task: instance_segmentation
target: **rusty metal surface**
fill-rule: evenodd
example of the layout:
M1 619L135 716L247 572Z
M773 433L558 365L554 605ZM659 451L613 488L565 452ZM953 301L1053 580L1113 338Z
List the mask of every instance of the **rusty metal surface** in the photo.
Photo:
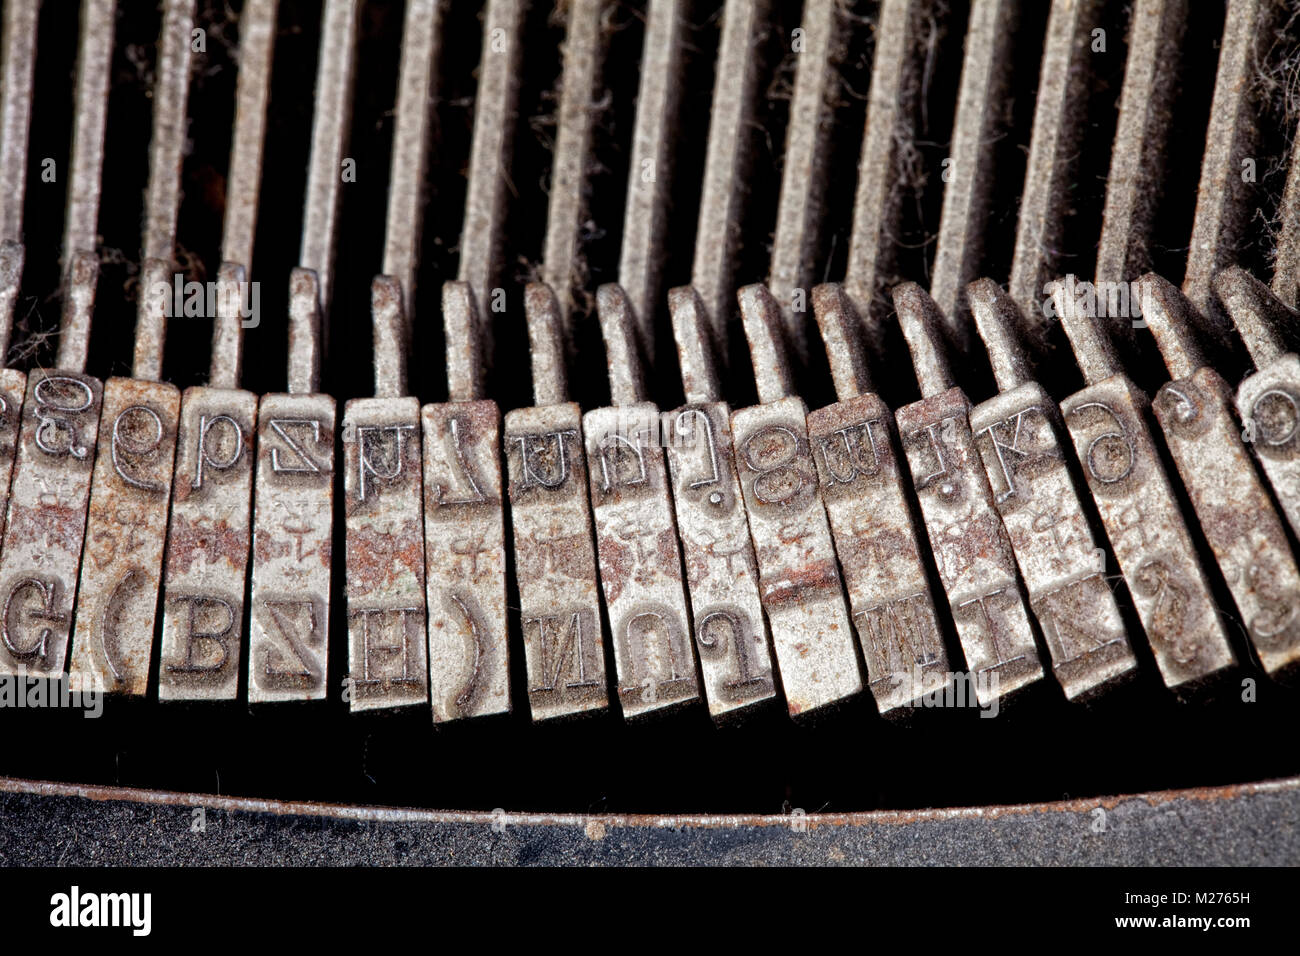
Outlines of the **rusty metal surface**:
M664 424L673 501L695 631L694 635L710 714L718 721L775 698L770 640L758 590L758 571L735 461L729 405L721 401L710 330L702 302L692 288L678 288L669 293L670 308L687 404L667 414Z
M597 308L606 348L612 406L588 411L583 417L583 437L586 451L599 572L614 653L618 699L628 718L699 700L700 689L676 523L670 491L659 407L643 399L645 389L638 347L639 331L628 297L618 285L603 285L597 292Z
M1 522L7 521L9 497L22 420L22 412L27 383L27 374L15 369L0 368L0 517ZM0 523L0 535L4 530L4 524Z
M652 0L648 3L645 46L642 55L635 127L632 138L628 185L618 277L628 297L648 364L655 362L654 320L657 306L671 192L677 112L682 91L680 76L683 42L687 21L686 5L680 0Z
M1060 439L1065 431L1057 407L1045 389L1031 378L1023 358L1025 350L1024 320L1015 304L992 282L984 279L968 288L968 299L993 365L1000 393L971 409L970 422L1004 526L1009 537L1029 602L1046 640L1054 673L1070 700L1097 690L1134 671L1137 663L1107 577L1106 556L1093 537Z
M1164 682L1169 688L1196 681L1235 664L1236 657L1148 425L1149 400L1121 371L1104 326L1067 305L1065 289L1058 283L1052 290L1057 310L1088 385L1060 402L1061 411L1114 554L1125 577Z
M241 660L244 603L251 538L251 496L258 396L249 391L201 386L189 388L182 394L176 463L163 578L163 623L160 654L159 695L160 700L231 700L237 695Z
M116 0L82 0L76 81L76 107L70 159L70 179L64 228L64 268L68 267L70 252L96 249L104 145L116 5Z
M1300 659L1300 574L1284 531L1268 495L1255 472L1251 458L1240 439L1241 429L1232 413L1230 388L1215 371L1202 367L1189 378L1175 380L1162 387L1152 404L1173 458L1264 669L1272 673Z
M434 722L504 713L511 711L509 672L509 629L506 594L506 552L501 460L501 412L491 400L458 400L424 406L421 413L423 433L425 552L431 704Z
M146 695L154 649L154 634L176 454L181 396L174 385L113 377L104 384L101 426L103 433L93 471L69 670L114 692L138 696Z
M1014 254L1008 284L1009 295L1030 319L1038 318L1044 283L1053 276L1063 239L1065 210L1070 198L1073 162L1079 154L1085 128L1088 70L1083 67L1103 5L1102 0L1052 0L1036 97L1034 120L1019 212Z
M267 394L258 405L248 658L248 699L250 704L286 700L317 700L325 698L330 628L336 405L332 396L317 394Z
M1012 81L1013 48L1020 5L1013 0L973 0L967 30L963 63L948 164L930 290L943 315L954 319L966 312L966 285L977 277L983 252L995 169L995 144L1004 133L1007 120L1003 107ZM966 323L953 323L958 335L969 334Z
M881 4L866 123L858 166L858 181L854 202L853 225L844 285L867 329L865 345L878 350L889 304L883 291L894 269L899 216L909 178L907 170L916 138L915 117L920 102L926 49L925 30L934 24L939 6L932 0L886 0Z
M606 46L602 42L603 20L612 6L605 0L574 0L557 9L566 24L555 145L550 180L545 242L542 260L541 278L556 293L566 336L572 335L572 315L576 290L584 286L585 270L580 253L581 226L585 218L590 181L590 150L597 102L600 98L601 68Z
M176 223L181 199L181 183L179 173L186 143L187 105L191 66L191 32L194 22L195 0L165 0L156 71L157 83L153 96L155 111L153 122L154 132L150 146L150 175L145 204L145 230L141 246L143 260L158 259L170 264L175 254Z
M483 356L486 335L470 284L459 281L444 284L443 305L448 375L448 403L426 405L422 408L426 568L431 702L434 722L511 712L509 681L509 627L507 611L507 570L501 458L501 413L496 403L485 398Z
M71 626L71 667L138 698L154 665L162 698L234 698L247 619L251 703L327 695L331 571L347 582L350 674L341 689L354 710L432 701L434 722L509 710L509 630L517 626L528 651L525 672L534 718L608 708L603 621L611 621L623 712L629 716L663 701L664 682L704 691L715 719L775 697L770 616L791 711L801 712L872 686L879 711L900 710L914 691L880 688L911 662L938 676L945 656L929 581L937 558L972 671L1019 657L1000 682L1034 680L1045 661L1028 662L1042 636L1068 698L1104 686L1133 667L1117 608L1113 569L1087 526L1096 503L1166 683L1181 693L1237 663L1228 632L1245 625L1267 671L1300 658L1300 360L1294 342L1299 177L1294 131L1294 46L1298 21L1281 0L1227 0L1222 32L1184 0L971 0L964 38L937 0L888 0L861 13L829 0L807 0L797 22L767 0L718 0L689 10L677 0L491 1L483 12L422 0L391 10L325 0L318 27L276 0L248 0L235 13L191 0L165 0L142 15L109 0L81 0L80 38L37 26L64 12L37 0L5 4L0 42L0 353L16 327L28 376L0 369L0 499L10 523L0 550L0 655L60 670ZM228 290L252 265L255 234L273 296L268 314L284 320L281 279L290 276L288 394L241 392L242 319L227 304L215 317L209 386L185 393L161 383L172 278L209 278ZM1188 247L1188 315L1219 335L1212 351L1170 330L1171 291L1145 309L1174 379L1155 400L1165 442L1150 432L1147 399L1108 353L1128 326L1062 315L1056 267L1093 257L1098 284L1131 278ZM1054 407L1061 354L1045 354L1040 389L997 322L981 322L1001 394L972 410L947 369L946 343L973 393L985 356L969 353L967 280L1010 264L1012 298L1037 332L1056 334L1037 318L1053 305L1089 385L1062 403L1075 458L1063 450ZM325 337L357 309L362 292L351 252L334 275L339 224L364 230L386 220L385 273L372 284L375 397L348 404L342 434L346 560L331 545L336 402L365 391L350 355L325 362ZM524 290L536 407L510 413L488 399L491 321ZM932 274L937 305L915 286L897 288L898 308L924 399L898 413L913 482L904 477L883 396L911 389L905 362L882 367L877 395L854 338L878 348L895 333L884 293L902 270L917 280ZM449 401L420 408L406 383L440 334L413 305L415 276L443 278L456 255L463 281L444 286ZM660 417L658 401L677 403L670 361L643 388L635 358L654 354L660 280L685 266L694 239L693 285L671 295L685 405ZM760 405L733 413L712 364L725 359L737 277L770 276L740 293ZM798 368L807 316L790 300L848 257L839 292L824 288L815 306L838 402L808 414L828 397L819 355ZM79 376L121 366L111 332L89 333L92 312L119 323L135 307L134 379L95 380ZM611 407L601 406L587 312L594 300L606 331ZM1257 369L1233 396L1222 376L1238 374L1225 311L1238 323ZM502 348L491 396L517 397L523 348ZM271 57L279 50L318 48L314 76L279 70L270 98ZM168 380L197 380L188 327L168 353ZM523 627L513 621L504 526L513 520ZM424 214L426 190L454 201L468 180L459 247L454 210ZM1098 29L1127 26L1126 57L1096 47ZM119 159L119 130L139 132L152 118L151 142ZM279 212L305 179L304 226ZM1150 344L1130 365L1135 380L1155 377ZM150 661L157 606L165 615L161 664ZM260 392L273 348L249 356ZM1244 270L1274 267L1273 296ZM869 713L866 695L823 720ZM440 42L443 21L476 40ZM932 549L918 539L915 484ZM205 116L234 114L234 129L215 130ZM500 456L507 455L511 510L505 509ZM748 383L729 381L726 394L741 403ZM781 189L749 192L781 171ZM351 128L376 130L349 148Z
M411 396L349 400L344 411L343 438L346 587L350 705L352 712L422 704L428 700L428 681L422 475L419 400Z
M0 779L0 820L21 821L21 826L0 825L0 860L9 865L146 865L150 864L259 865L461 864L530 865L1068 865L1294 865L1300 861L1300 777L1236 785L1033 804L840 814L776 815L634 815L440 811L319 804ZM194 808L206 808L204 833L191 832Z
M520 596L520 621L528 672L527 697L534 721L608 707L599 591L580 409L575 403L564 403L515 410L506 414L504 424L516 573Z
M1287 348L1286 330L1300 328L1297 313L1273 295L1265 285L1238 267L1219 274L1215 281L1215 291L1245 343L1256 370L1244 378L1237 389L1235 408L1243 424L1242 439L1248 442L1271 487L1280 508L1294 532L1300 533L1300 357Z
M534 283L525 288L525 308L531 356L534 407L507 412L504 421L504 452L507 463L516 577L520 595L520 622L526 659L528 700L534 721L608 708L602 616L580 406L566 400L566 332L556 295L546 284Z
M778 306L763 286L746 286L738 294L746 335L749 342L760 404L733 412L731 422L737 465L759 571L760 598L767 616L788 710L793 717L846 699L864 689L852 628L808 434L808 408L801 398L790 395L790 372L783 344L783 325Z
M801 39L783 165L781 187L771 253L768 287L781 308L792 345L801 360L807 357L803 326L807 320L806 307L795 308L794 295L805 301L815 273L825 198L827 167L830 160L834 110L842 91L838 68L849 46L849 23L838 0L810 0L804 4L800 17Z
M691 283L700 296L717 345L722 346L734 307L732 276L735 253L741 238L740 209L747 195L746 183L751 153L745 144L753 118L755 94L759 78L759 58L757 54L769 0L727 0L722 13L722 27L712 99L705 164L702 180ZM726 363L726 350L720 347L717 356Z
M698 700L700 691L675 518L670 497L664 452L659 443L660 419L658 406L645 402L593 410L584 414L582 431L585 442L600 578L614 651L618 697L624 715L629 718Z
M3 17L3 38L0 53L0 162L0 180L6 187L0 200L0 241L21 242L23 234L23 220L28 146L32 106L33 80L36 56L37 26L40 3L35 1L6 4Z
M710 713L717 720L741 710L773 699L775 695L768 630L759 595L759 576L735 462L728 404L718 402L693 402L668 414L670 438L667 448L675 510L693 618L695 639Z
M923 554L914 519L909 487L904 482L897 453L898 441L892 414L879 396L869 391L860 343L857 339L858 315L839 286L823 285L813 291L814 308L835 377L838 403L810 412L807 422L822 493L854 623L866 665L869 688L882 715L903 707L947 685L950 669Z
M913 357L923 398L896 411L896 421L933 553L968 666L976 680L976 697L983 706L1042 678L1042 671L1011 544L999 514L969 423L970 402L960 388L953 386L943 351L937 305L917 286L907 283L894 291L898 316Z
M406 4L396 107L396 119L389 177L389 196L381 272L398 278L402 288L406 314L415 315L415 281L423 224L425 188L430 141L432 137L435 66L442 40L441 21L442 4L436 0L414 0Z
M1157 393L1151 405L1201 526L1264 669L1272 673L1300 659L1300 574L1283 527L1242 439L1242 428L1233 414L1231 389L1217 372L1206 366L1191 327L1190 307L1177 290L1162 280L1147 275L1142 281L1145 318L1156 338L1172 378Z
M244 6L239 24L240 49L235 120L226 188L227 195L222 232L222 260L252 266L267 120L267 105L270 92L272 55L277 23L278 0L250 0Z
M11 674L61 674L69 639L99 428L102 386L97 379L66 371L35 371L29 374L8 507L4 544L0 552L0 591L4 596L0 611L0 672Z

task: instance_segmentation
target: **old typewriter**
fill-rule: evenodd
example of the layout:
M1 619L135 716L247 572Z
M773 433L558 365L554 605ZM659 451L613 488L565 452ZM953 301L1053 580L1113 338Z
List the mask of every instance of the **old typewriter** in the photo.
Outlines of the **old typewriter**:
M1300 10L1285 0L563 0L244 0L4 0L0 68L0 686L0 807L27 835L0 839L6 860L233 860L327 853L335 828L364 821L374 839L347 852L380 861L459 848L461 860L574 859L611 851L630 859L883 859L1016 860L1222 859L1295 860L1300 785L1293 676L1300 664L1300 151ZM226 836L191 845L156 832L193 833L222 818Z

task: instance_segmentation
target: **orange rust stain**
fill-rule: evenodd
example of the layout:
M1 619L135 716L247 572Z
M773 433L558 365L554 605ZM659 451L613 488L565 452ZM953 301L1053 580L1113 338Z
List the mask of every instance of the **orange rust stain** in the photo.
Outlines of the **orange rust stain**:
M79 511L66 506L48 505L33 507L15 504L10 515L9 530L16 541L33 541L46 542L48 547L68 551L79 550L84 529Z
M794 603L803 598L808 591L834 590L838 585L838 572L833 562L821 561L801 568L789 570L784 575L763 582L763 595L765 603L776 604L785 604Z
M390 589L404 577L410 576L417 581L423 581L424 544L421 525L417 523L408 523L396 534L367 527L356 527L349 530L346 558L349 593L358 596Z
M222 559L237 569L246 562L250 545L250 532L247 527L232 529L226 520L214 521L202 517L197 523L182 515L173 513L173 520L169 531L167 547L167 569L169 575L187 573L195 562L201 559L210 564Z
M609 605L616 603L626 585L628 577L636 563L631 546L621 544L610 534L602 534L598 542L601 579Z

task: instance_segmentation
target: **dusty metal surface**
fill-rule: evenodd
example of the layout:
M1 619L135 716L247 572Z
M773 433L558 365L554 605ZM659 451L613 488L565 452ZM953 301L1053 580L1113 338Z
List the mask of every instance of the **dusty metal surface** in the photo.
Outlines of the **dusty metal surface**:
M522 50L522 32L526 0L488 0L484 14L484 39L475 104L473 137L471 147L458 279L468 283L479 307L489 307L503 240L503 222L509 183L506 173L512 153L512 137L518 91L518 68ZM491 343L491 330L486 328L487 342Z
M259 402L253 521L248 692L250 703L325 698L329 648L333 542L336 400L320 393L316 343L319 337L319 289L314 272L296 268L291 276L289 393L265 394Z
M1273 26L1289 5L1281 0L1228 0L1210 115L1207 127L1196 206L1182 290L1196 309L1222 333L1228 331L1211 288L1215 273L1236 263L1237 247L1250 224L1250 200L1256 175L1246 173L1246 166L1254 163L1253 153L1258 142L1259 88L1254 79L1273 41Z
M69 670L112 691L137 696L146 695L154 649L154 634L176 454L181 394L172 384L114 377L104 384L101 424L102 432L92 478Z
M618 278L628 297L648 363L655 362L654 320L659 292L668 217L677 112L682 90L680 72L687 11L682 0L652 0L648 3L645 46L642 53L636 124L632 137L629 179Z
M753 118L755 94L759 78L757 49L768 6L767 0L726 0L722 15L722 27L710 118L706 156L698 216L691 286L698 292L710 322L715 342L722 347L734 308L732 277L735 253L741 240L740 209L748 194L747 177L751 157L746 141ZM726 362L726 349L719 347L720 360Z
M11 674L56 674L62 672L69 639L99 426L102 386L99 380L67 370L48 371L36 370L29 374L9 501L3 548L0 552L0 591L4 596L0 611L0 672Z
M945 170L942 211L936 244L930 291L942 313L952 320L966 312L965 297L967 284L979 275L994 177L995 146L1006 127L1005 101L1012 81L1012 55L1020 4L1014 0L973 0L967 29L964 56L948 166ZM967 323L951 322L950 327L959 335L969 335Z
M39 2L6 3L3 19L3 38L0 50L0 132L0 182L5 183L4 195L0 203L0 241L22 241L25 188L28 178L26 173L32 104L33 79L35 64Z
M531 351L535 407L511 410L504 418L504 449L507 463L516 573L520 596L520 621L528 672L527 695L534 721L607 708L604 640L581 414L578 404L565 401L565 334L555 294L545 285L531 284L526 291L525 302Z
M1150 267L1150 232L1158 205L1166 159L1166 141L1181 68L1181 40L1186 26L1188 0L1139 0L1134 4L1128 39L1128 51L1097 254L1096 277L1098 281L1129 281Z
M1300 328L1300 316L1273 296L1267 287L1238 267L1216 276L1215 290L1246 345L1257 371L1244 377L1237 390L1235 408L1243 424L1242 437L1249 444L1270 485L1279 507L1295 533L1300 533L1300 356L1287 349L1286 331Z
M945 590L967 664L975 679L975 694L981 706L1007 695L1041 678L1042 671L1010 541L997 510L992 491L970 428L970 401L954 383L944 353L940 318L933 300L915 284L904 284L893 291L898 317L911 351L923 399L896 410L896 420L941 582Z
M431 705L435 722L509 712L509 630L506 593L506 551L501 459L501 414L496 402L484 398L479 344L484 335L469 283L457 282L443 286L450 402L424 405L421 414L423 434L425 548Z
M252 552L248 669L248 697L250 704L282 700L316 700L325 698L329 646L336 407L329 395L309 394L269 394L261 398L257 411L256 490Z
M667 414L664 423L672 493L694 625L694 635L710 714L718 721L775 698L770 641L758 589L759 575L736 465L730 420L731 407L718 399L721 392L713 359L713 347L703 303L690 287L670 290L669 302L687 404Z
M316 272L320 287L320 301L323 312L328 315L332 304L335 245L343 181L341 171L348 140L356 63L357 25L359 6L354 0L325 0L321 18L319 63L314 102L311 150L308 170L299 266Z
M775 815L620 815L437 811L300 803L0 779L0 819L23 821L21 826L0 826L0 860L9 865L179 865L493 864L498 865L1017 865L1294 865L1300 861L1300 779L1037 804L841 814ZM195 808L205 809L205 828L199 833L192 829Z
M1059 404L1114 554L1125 577L1165 684L1170 687L1201 679L1235 663L1236 657L1147 423L1149 399L1122 373L1104 326L1071 306L1066 289L1059 283L1052 288L1056 308L1088 385Z
M267 105L270 91L272 50L276 31L278 0L248 0L243 9L240 21L240 51L235 120L227 186L227 198L222 233L222 261L252 265L267 119Z
M869 688L882 715L946 686L950 670L928 575L910 501L910 487L904 483L897 452L898 442L892 415L880 396L871 392L858 333L859 318L840 286L827 284L814 288L813 305L833 372L839 402L808 414L807 424L820 483L853 620L866 664Z
M197 386L182 394L176 463L163 578L163 625L160 649L159 698L163 700L235 699L239 683L245 591L251 539L251 493L258 398L254 393L237 389Z
M428 698L423 512L423 491L418 399L410 396L352 400L345 405L343 428L347 580L348 660L351 710L356 711L421 704Z
M1096 503L1167 683L1181 690L1236 663L1228 633L1239 625L1198 560L1217 561L1268 670L1300 657L1300 573L1280 511L1300 530L1300 372L1294 339L1300 166L1293 141L1296 19L1282 0L1231 0L1205 18L1185 0L1054 0L1050 5L972 0L964 36L946 3L917 0L858 5L808 0L798 16L764 0L488 3L482 12L427 0L392 7L325 0L318 27L276 0L215 5L169 0L141 13L106 0L82 0L76 47L53 4L7 3L0 52L0 342L31 375L0 370L0 499L12 520L0 560L0 651L53 667L73 623L72 668L138 697L146 691L159 577L168 576L160 697L236 696L246 612L250 702L330 696L330 572L347 580L351 710L431 701L435 721L509 709L508 631L520 627L534 718L608 707L602 622L610 617L626 713L661 703L662 686L695 680L698 653L711 714L780 721L735 751L809 729L753 706L777 695L764 611L771 615L794 712L860 691L859 643L879 710L899 710L910 694L890 687L907 662L946 673L930 568L882 398L869 392L857 332L876 348L894 339L885 291L902 274L931 282L937 306L911 285L898 292L925 397L904 439L946 585L976 550L1015 591L1018 569L1068 697L1102 686L1132 664L1106 578L1115 572L1086 523ZM1149 316L1175 374L1155 405L1194 508L1161 463L1142 395L1106 350L1130 325L1063 316L1090 385L1062 405L1091 496L1080 496L1051 406L1061 353L1045 355L1040 389L1024 381L1020 348L985 321L1001 395L973 411L945 375L941 327L973 392L985 357L969 353L967 281L986 271L1006 278L1029 326L1063 303L1041 284L1074 261L1103 283L1123 283L1190 247L1184 290L1220 337L1206 360L1172 336L1160 301ZM246 279L256 236L271 322L284 321L288 269L288 395L241 392L242 324L228 305L216 319L209 387L185 395L161 383L171 279ZM363 237L384 223L383 272L372 288L376 396L350 404L345 425L347 559L331 569L335 401L366 392L352 355L325 356L326 333L365 309L354 243L333 272L340 231ZM449 401L419 409L405 372L439 341L432 295L414 309L415 277L443 279L457 255L461 281L444 288ZM690 267L694 285L671 298L686 404L664 417L657 402L678 403L670 360L638 390L632 358L654 355L661 283ZM765 275L770 288L741 291L761 405L731 414L749 383L716 381L738 281ZM493 397L519 405L523 349L492 350L490 321L526 290L536 404L502 421ZM842 292L817 308L840 402L804 416L829 395L818 354L805 364L803 292L848 257ZM1001 663L999 594L976 588L955 606L964 641ZM257 709L261 726L320 715L358 738L367 780L370 724L336 707ZM81 372L122 367L114 325L137 315L133 379L110 379L102 399ZM591 302L610 320L611 409L593 380ZM1220 302L1241 328L1257 368L1233 400L1222 377L1238 373ZM198 381L190 328L174 325L167 380ZM253 339L249 382L279 384L278 349ZM819 721L810 752L871 707L865 696ZM513 519L523 627L513 621L504 525ZM875 370L890 401L912 389L905 362ZM1011 598L1018 646L1031 654L1038 636L1023 600ZM619 747L617 720L591 720L577 732ZM1104 726L1093 706L1069 708L1044 686L1063 719ZM508 722L467 721L440 742L493 733ZM270 63L316 47L313 76ZM782 780L791 802L818 772L810 765ZM305 191L303 229L279 207ZM501 452L508 453L513 516L502 500ZM1138 719L1175 698L1152 687ZM1232 262L1272 275L1275 298ZM1141 341L1133 378L1156 377ZM333 794L474 792L337 788ZM88 776L100 755L76 734ZM453 206L467 184L459 246ZM1242 763L1221 780L1261 775ZM244 593L252 526L252 595Z
M0 238L0 346L3 350L0 354L0 360L7 362L13 328L14 306L19 293L25 257L25 249L21 242Z
M1038 319L1046 281L1055 277L1058 249L1062 246L1065 208L1069 200L1074 159L1079 155L1084 126L1089 71L1083 65L1091 50L1103 0L1052 0L1036 97L1033 128L1019 211L1015 248L1008 285L1008 294L1029 318Z
M66 335L59 351L61 369L33 371L27 378L19 441L13 465L3 548L0 554L0 582L6 596L0 610L0 672L47 675L63 673L75 610L76 586L86 526L103 391L102 382L83 373L99 263L93 254L82 252L75 255L64 291L61 326Z
M156 72L154 133L150 146L150 175L145 204L145 228L142 246L143 260L157 259L170 263L174 258L176 224L181 198L181 182L178 174L183 158L186 139L187 112L186 108L191 68L191 33L194 21L195 0L165 0ZM143 376L137 376L156 379L159 375Z
M676 523L669 488L658 406L644 400L645 389L637 348L636 321L625 293L616 285L600 287L596 304L606 346L612 406L585 412L582 429L587 458L599 571L614 653L619 701L627 718L699 699L696 661Z
M403 305L408 316L415 316L415 281L422 232L429 142L432 137L435 65L441 41L441 3L436 0L415 0L406 4L396 107L396 118L389 179L389 197L381 273L398 278L404 295Z
M588 411L582 420L600 577L613 646L619 699L624 715L629 718L700 699L697 669L674 513L670 496L663 448L659 445L660 416L658 406L642 402Z
M865 130L860 155L847 269L843 284L866 327L865 344L875 350L882 344L881 332L889 311L884 289L892 274L897 251L894 239L904 196L903 185L910 181L909 169L915 138L915 114L919 107L926 50L926 31L934 27L938 5L932 0L884 0L881 6Z
M149 249L142 264L134 353L134 378L114 378L105 383L101 419L104 435L93 471L70 666L72 674L115 692L139 697L148 693L179 430L181 395L176 386L160 381L167 319L171 312L173 257L180 186L180 160L185 148L190 56L176 45L190 43L189 24L180 6L166 12L153 97L153 137L146 200ZM83 4L82 46L79 52L76 123L73 136L73 179L64 234L65 303L75 300L79 270L98 267L96 252L111 48L98 34L114 30L114 3L89 0ZM90 349L87 322L74 334L61 336L58 361L62 365L84 366ZM241 157L234 186L244 190L260 164L260 154ZM267 65L250 35L248 76L256 78ZM229 208L236 219L250 215L236 198ZM252 221L243 224L251 247Z
M1275 672L1300 659L1300 573L1281 522L1241 437L1243 429L1233 414L1231 389L1219 374L1205 365L1190 325L1190 307L1175 288L1150 274L1142 279L1144 315L1164 355L1172 380L1161 387L1151 403L1172 457L1255 650L1266 671Z
M1053 671L1069 699L1098 690L1135 670L1136 660L1107 577L1106 554L1094 539L1060 440L1064 430L1058 409L1045 389L1030 377L1023 318L1014 302L988 279L971 284L967 298L991 360L1000 393L970 410L970 427L981 455L999 514L1010 540L1025 590L1049 650Z
M787 707L793 717L852 697L863 689L854 637L808 435L807 408L802 399L790 394L790 371L783 343L784 329L779 307L763 286L747 286L738 295L761 404L733 412L731 422L737 465L760 575L760 596L768 619Z
M428 700L428 682L420 407L418 398L406 396L405 362L409 341L399 282L391 277L377 277L371 287L375 343L375 398L350 400L345 407L343 434L346 586L349 672L348 695L352 712L420 704Z
M82 0L76 81L76 110L72 137L69 186L64 228L65 269L71 265L70 252L94 249L96 245L105 133L116 0Z
M425 529L431 703L435 722L510 712L505 536L501 468L501 412L494 401L460 401L424 406L421 415L424 441Z
M15 369L0 368L0 516L0 521L7 521L9 496L22 419L22 410L27 384L27 374ZM4 524L0 524L0 535L4 529Z
M791 343L801 361L806 358L806 338L802 327L807 321L807 298L816 273L819 235L824 212L827 167L830 159L834 109L841 94L838 67L848 48L849 32L844 10L836 0L809 0L801 10L798 59L773 240L768 288L781 307Z
M586 215L587 196L590 186L590 153L596 103L600 98L601 66L606 46L601 42L604 18L612 6L605 0L573 0L558 9L566 24L555 145L549 187L549 199L541 276L556 295L566 337L572 338L575 289L585 286L580 248L581 227Z
M1271 288L1273 292L1284 305L1294 308L1300 303L1300 150L1293 149L1286 183L1278 213L1278 230L1273 261L1274 273ZM1222 297L1222 293L1216 286L1216 292Z
M227 264L220 269L208 385L189 388L182 394L172 501L163 576L163 623L160 654L159 698L163 700L228 700L237 697L242 658L244 613L252 529L252 495L258 396L238 387L241 375L245 272L242 266Z

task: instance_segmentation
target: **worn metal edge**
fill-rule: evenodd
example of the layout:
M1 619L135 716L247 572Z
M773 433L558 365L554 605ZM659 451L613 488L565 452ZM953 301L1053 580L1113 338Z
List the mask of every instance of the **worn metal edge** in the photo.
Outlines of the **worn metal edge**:
M154 790L0 777L0 793L137 803L162 806L201 807L225 811L386 823L493 824L501 819L502 811L462 811L338 804ZM1248 783L1155 791L1141 793L1022 804L906 810L882 810L839 813L808 813L800 819L808 828L883 825L907 826L918 823L963 820L985 820L1056 813L1087 813L1099 808L1110 810L1136 799L1154 808L1179 800L1219 802L1266 794L1300 792L1300 776ZM692 829L735 829L753 827L791 827L789 814L598 814L527 812L508 812L509 822L515 826L583 826L597 823L609 828Z

